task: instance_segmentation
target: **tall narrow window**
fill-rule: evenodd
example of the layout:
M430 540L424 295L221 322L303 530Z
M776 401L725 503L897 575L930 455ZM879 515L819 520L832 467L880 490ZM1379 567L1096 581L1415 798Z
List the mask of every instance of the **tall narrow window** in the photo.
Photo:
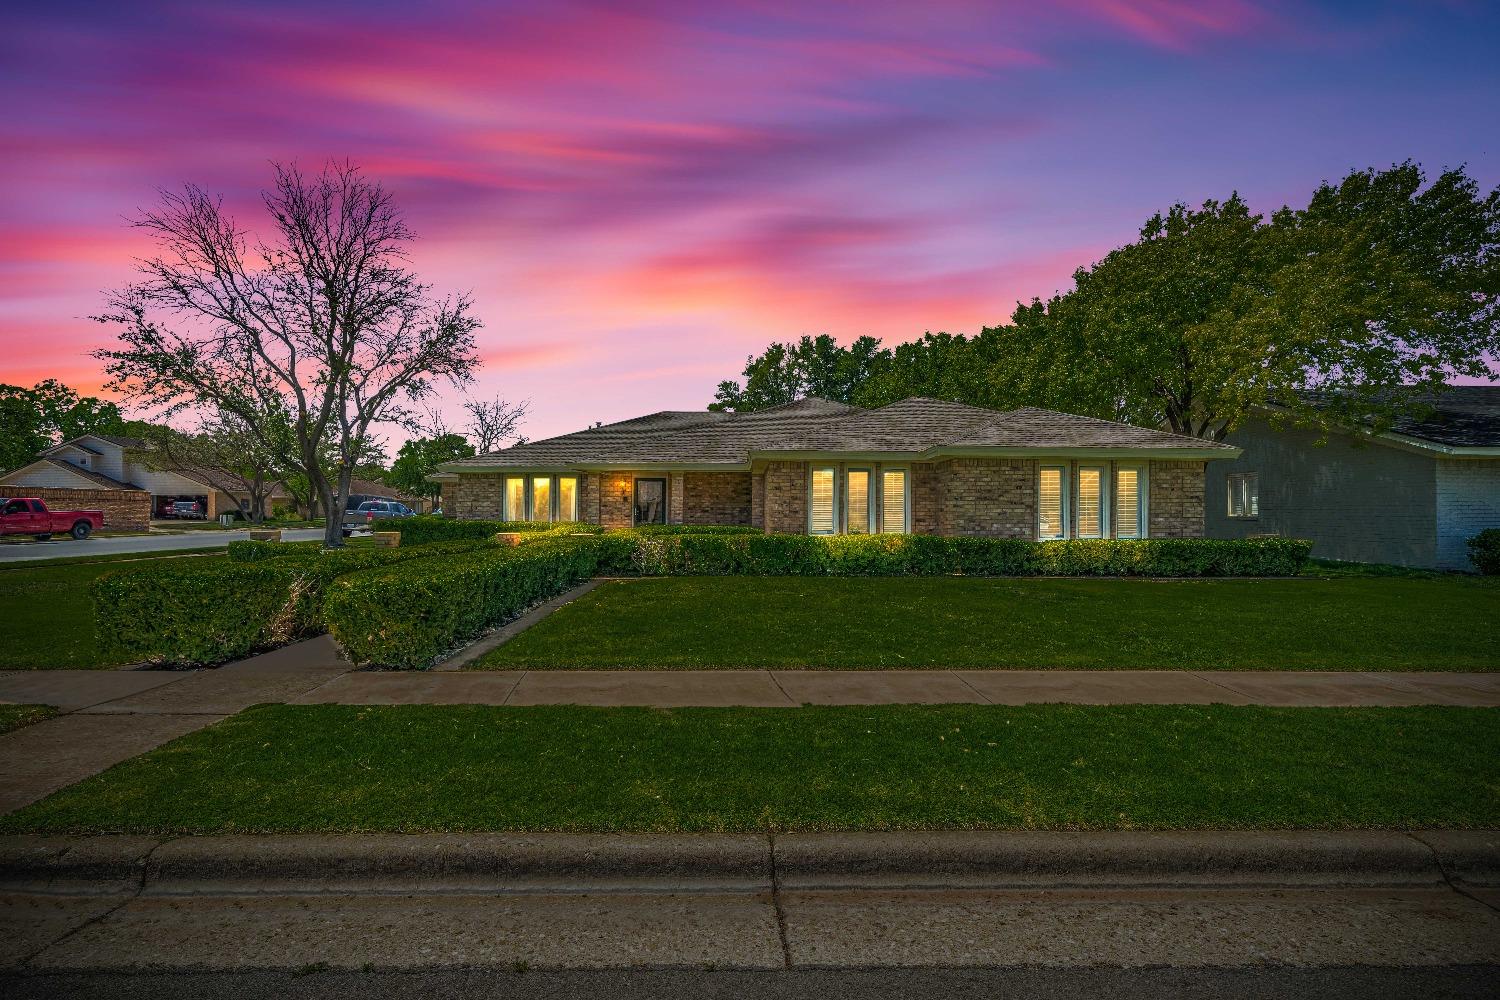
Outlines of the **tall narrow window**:
M525 480L520 478L506 478L504 482L504 519L508 521L521 521L526 519L525 496Z
M1104 469L1097 467L1079 467L1076 494L1077 512L1077 538L1103 538L1106 530L1106 514L1104 508Z
M532 487L531 521L551 521L551 477L540 476L533 478Z
M906 470L884 470L881 477L880 530L885 533L904 533L909 532L907 476Z
M814 534L831 534L836 531L835 514L835 469L828 467L811 469L809 500L809 533Z
M1228 516L1249 518L1258 517L1258 473L1229 473L1227 480L1228 507L1227 512Z
M558 520L569 522L578 521L577 508L577 477L559 477L557 481L558 491Z
M1040 468L1038 482L1038 538L1043 539L1057 539L1065 537L1066 514L1065 469L1053 466Z
M1146 529L1141 477L1141 470L1137 468L1121 467L1116 470L1116 537L1124 539L1137 539L1146 537Z
M846 498L846 531L850 534L864 534L871 530L871 511L870 496L871 478L869 469L849 469L847 475Z

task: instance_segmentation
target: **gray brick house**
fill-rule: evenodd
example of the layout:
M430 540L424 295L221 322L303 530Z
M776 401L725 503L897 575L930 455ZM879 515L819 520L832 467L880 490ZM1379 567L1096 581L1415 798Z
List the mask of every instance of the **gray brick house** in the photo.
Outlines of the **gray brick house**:
M648 523L752 526L769 532L828 534L893 532L1025 538L1198 537L1204 533L1205 464L1238 455L1236 447L1119 423L1033 408L999 411L916 397L871 410L812 398L757 412L664 411L445 464L434 478L442 483L443 507L448 516L473 519L584 521L613 528Z
M1267 533L1313 540L1315 557L1447 569L1471 569L1466 540L1485 528L1500 527L1500 386L1456 386L1427 400L1427 412L1398 421L1389 433L1330 432L1320 445L1321 432L1293 426L1274 427L1269 409L1226 437L1242 451L1237 458L1216 465L1207 483L1207 524L1210 537L1231 538Z

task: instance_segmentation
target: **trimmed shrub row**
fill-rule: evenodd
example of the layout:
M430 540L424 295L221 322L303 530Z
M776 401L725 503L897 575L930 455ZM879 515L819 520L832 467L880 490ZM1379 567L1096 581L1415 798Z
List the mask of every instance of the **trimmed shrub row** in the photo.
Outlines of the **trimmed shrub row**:
M894 576L899 575L1218 577L1229 576L1292 576L1304 567L1311 549L1310 542L1280 538L1233 540L1184 539L1027 541L1023 540L919 535L885 535L820 537L793 535L673 535L637 538L631 568L644 575Z
M326 595L324 613L329 629L356 664L399 668L423 668L464 641L515 616L534 603L549 598L595 575L600 569L599 555L608 548L601 538L556 536L531 539L520 545L471 553L451 559L377 568L338 579Z
M393 530L400 533L402 546L415 545L441 541L488 539L501 532L537 532L550 530L557 526L548 522L484 520L461 520L430 516L419 516L409 518L391 519L380 524L381 530Z
M383 565L468 553L491 546L488 542L458 541L411 547L322 550L314 544L253 543L281 550L268 555L254 548L252 560L178 560L182 565L160 565L105 574L91 584L101 645L120 660L205 666L225 662L325 631L322 596L331 582L344 575Z
M630 530L638 535L650 537L672 535L760 535L765 533L760 529L748 526L732 525L712 525L652 524L638 526Z
M1467 541L1471 561L1482 575L1500 575L1500 528L1490 528L1482 531Z

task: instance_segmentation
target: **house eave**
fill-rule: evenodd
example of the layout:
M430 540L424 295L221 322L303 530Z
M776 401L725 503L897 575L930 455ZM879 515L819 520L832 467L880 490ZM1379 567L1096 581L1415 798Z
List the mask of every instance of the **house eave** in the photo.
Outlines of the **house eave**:
M1326 430L1362 440L1416 453L1460 459L1479 459L1500 458L1500 445L1490 446L1465 446L1451 445L1389 431L1372 434L1356 428L1341 426L1328 426ZM1294 415L1290 409L1272 404L1263 404L1254 408L1263 413L1286 416Z

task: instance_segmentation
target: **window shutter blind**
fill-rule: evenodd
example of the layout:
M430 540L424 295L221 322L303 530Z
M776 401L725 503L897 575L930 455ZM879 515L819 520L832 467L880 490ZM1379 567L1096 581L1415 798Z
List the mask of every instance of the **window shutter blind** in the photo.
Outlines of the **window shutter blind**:
M1039 474L1039 492L1038 501L1039 523L1039 537L1044 539L1063 537L1063 500L1062 493L1063 469L1054 467L1040 469Z
M1142 538L1140 519L1141 510L1139 470L1131 468L1121 468L1116 471L1117 500L1116 505L1116 538Z
M577 477L559 477L558 482L559 514L557 518L561 521L577 521Z
M1078 470L1077 504L1078 516L1077 535L1081 538L1102 538L1104 521L1103 514L1102 469L1085 467Z
M1232 473L1227 476L1228 515L1232 517L1258 517L1258 473Z
M551 521L551 494L550 487L551 481L549 477L534 477L532 487L533 493L531 521Z
M881 531L887 533L905 533L909 530L906 522L907 502L907 474L905 470L890 470L884 472L882 476Z
M835 470L831 468L814 468L811 473L810 508L810 532L816 534L832 534L835 530L834 482Z
M846 529L849 534L859 534L868 533L870 529L870 471L862 469L847 471L847 525Z
M505 486L504 519L510 521L520 521L526 519L525 506L525 480L518 478L506 478Z

